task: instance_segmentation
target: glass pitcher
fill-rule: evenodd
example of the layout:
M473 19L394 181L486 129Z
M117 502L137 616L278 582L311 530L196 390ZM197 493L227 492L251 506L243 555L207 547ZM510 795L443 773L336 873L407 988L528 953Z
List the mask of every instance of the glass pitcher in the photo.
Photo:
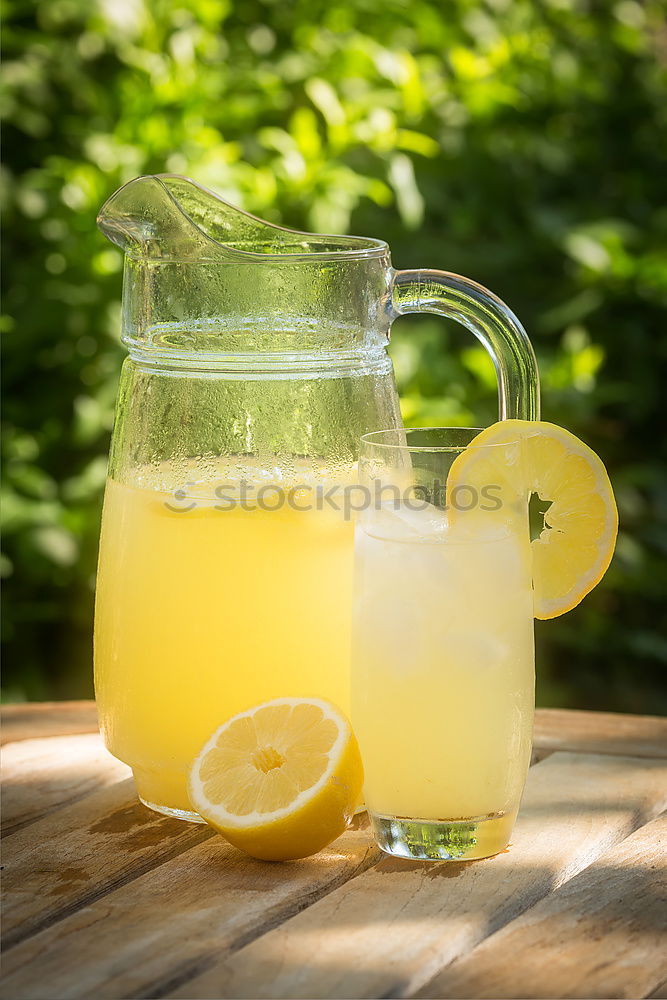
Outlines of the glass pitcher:
M136 178L109 198L97 219L102 232L125 251L122 336L130 354L123 365L103 514L96 603L95 683L101 726L109 751L132 767L140 799L154 810L195 821L185 782L191 761L211 732L232 714L276 696L326 697L349 714L349 676L356 465L361 434L402 425L388 343L392 320L406 312L431 312L457 320L477 336L493 357L498 379L500 417L538 418L538 379L534 355L523 328L502 301L469 279L435 270L394 271L386 243L376 239L308 234L269 224L241 211L185 177L162 175Z

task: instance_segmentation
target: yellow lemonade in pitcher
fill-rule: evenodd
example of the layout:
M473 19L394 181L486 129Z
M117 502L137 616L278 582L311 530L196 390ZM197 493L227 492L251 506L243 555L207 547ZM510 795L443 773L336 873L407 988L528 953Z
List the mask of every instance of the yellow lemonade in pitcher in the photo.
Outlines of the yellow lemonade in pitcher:
M176 492L108 480L105 496L96 603L95 682L102 730L109 750L133 768L139 796L147 804L193 818L185 784L188 767L212 731L230 715L277 696L328 698L349 715L349 658L353 565L353 527L342 508L316 499L314 490L267 494L262 505L217 497L214 483Z

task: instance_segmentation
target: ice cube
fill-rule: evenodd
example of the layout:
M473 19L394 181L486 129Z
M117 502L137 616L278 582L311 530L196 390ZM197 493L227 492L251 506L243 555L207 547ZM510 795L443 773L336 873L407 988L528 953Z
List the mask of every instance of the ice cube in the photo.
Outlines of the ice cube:
M449 669L456 669L464 672L497 669L507 662L510 650L508 644L495 634L480 631L471 622L468 628L455 628L448 630L443 639L443 654Z
M365 531L376 537L399 542L443 542L447 532L447 517L444 511L424 501L415 501L408 503L401 501L390 502L364 512L362 522Z

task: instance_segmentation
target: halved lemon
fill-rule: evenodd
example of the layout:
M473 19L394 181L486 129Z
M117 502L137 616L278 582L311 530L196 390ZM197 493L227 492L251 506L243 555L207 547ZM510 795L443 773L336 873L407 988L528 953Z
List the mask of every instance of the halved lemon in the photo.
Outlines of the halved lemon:
M498 486L508 495L527 497L534 493L550 505L544 516L544 529L532 543L534 609L536 618L549 619L571 610L595 587L606 571L613 555L618 529L618 513L610 481L601 459L572 433L552 423L535 421L505 420L484 429L455 460L450 470L447 485L448 496L463 485L480 491L491 484ZM511 445L519 440L520 450ZM492 449L489 445L507 446Z
M317 699L283 698L264 703L232 717L213 733L192 764L189 776L189 794L194 809L231 843L254 857L267 860L292 860L312 855L336 839L347 827L362 796L363 770L358 744L347 719L332 703Z

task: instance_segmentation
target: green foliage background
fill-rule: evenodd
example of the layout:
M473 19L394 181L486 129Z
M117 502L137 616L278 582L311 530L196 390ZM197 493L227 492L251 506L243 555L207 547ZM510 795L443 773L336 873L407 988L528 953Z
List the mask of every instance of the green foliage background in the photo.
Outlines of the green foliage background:
M667 481L661 397L667 349L664 310L667 299L667 7L655 0L264 0L16 0L5 5L3 106L5 147L4 450L5 698L85 697L91 693L91 621L98 522L118 373L121 255L94 229L95 212L109 193L134 175L167 170L189 174L256 214L299 228L367 234L388 240L397 267L434 266L467 274L496 290L522 318L536 347L541 367L545 418L564 424L597 449L609 467L620 506L621 530L615 559L605 581L577 610L537 627L540 704L664 712ZM408 424L489 423L495 418L494 376L486 357L465 332L430 319L399 321L392 347Z

